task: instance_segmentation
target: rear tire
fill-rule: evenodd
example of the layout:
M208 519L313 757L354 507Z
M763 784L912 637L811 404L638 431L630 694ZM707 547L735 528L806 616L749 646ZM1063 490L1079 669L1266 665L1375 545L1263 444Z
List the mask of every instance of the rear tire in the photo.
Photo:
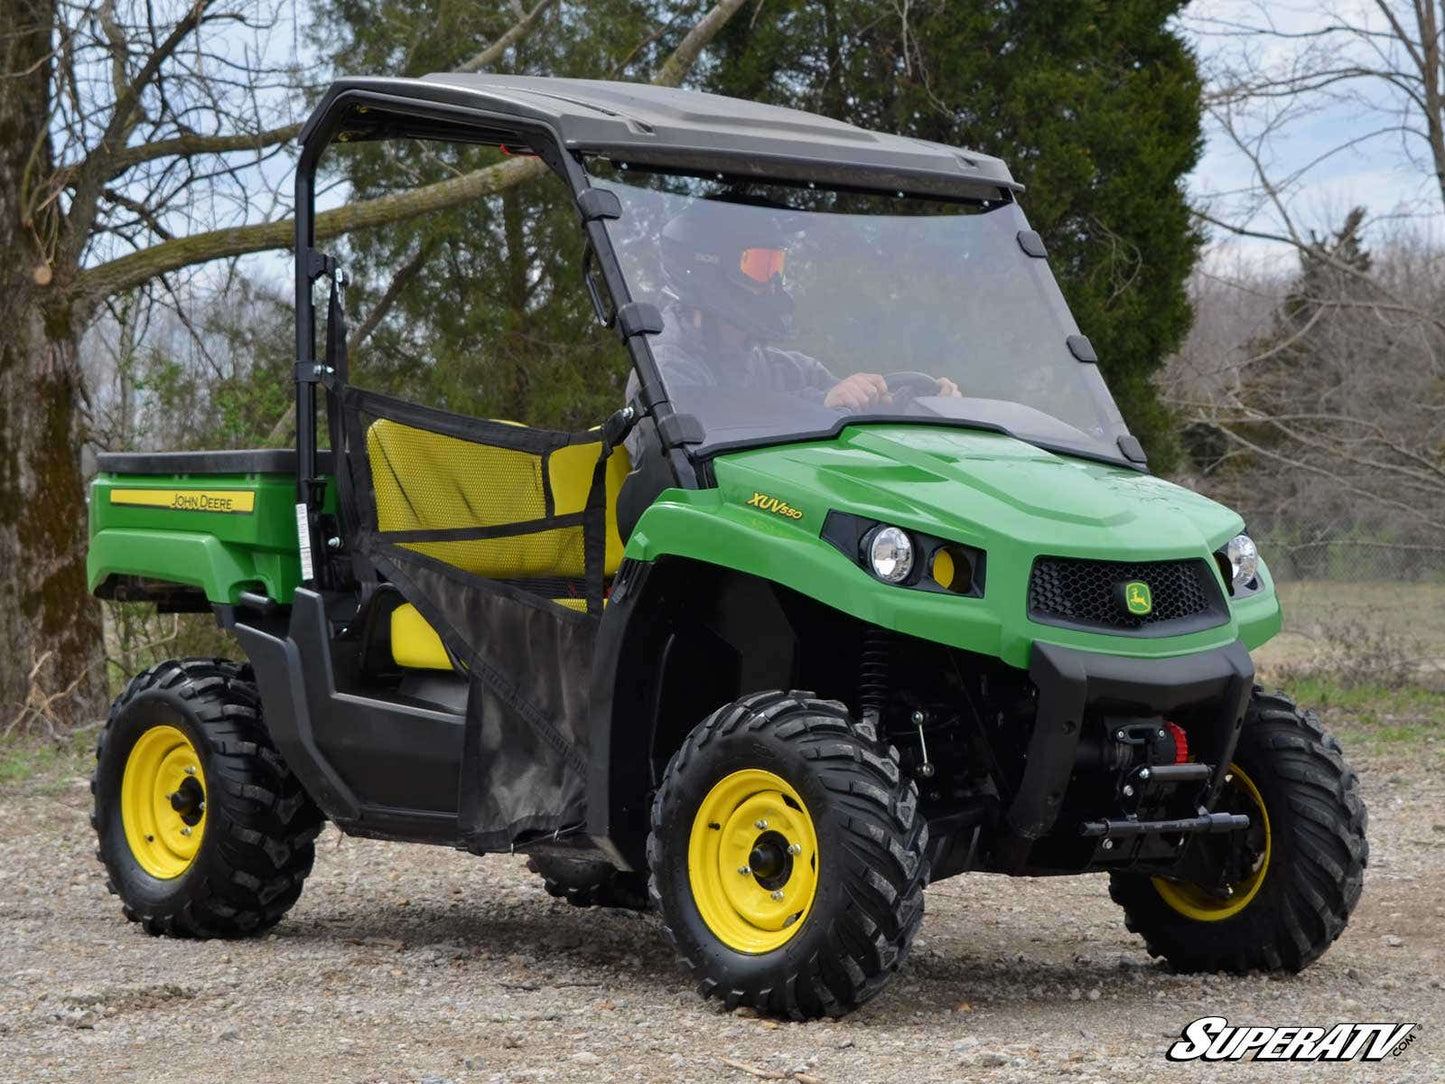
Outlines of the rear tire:
M1111 877L1110 896L1124 908L1126 928L1143 936L1148 951L1182 971L1299 971L1317 959L1342 933L1361 893L1368 854L1366 807L1358 795L1357 777L1344 759L1338 742L1325 731L1315 714L1301 709L1284 696L1254 690L1233 762L1258 792L1268 824L1269 847L1260 881L1243 907L1232 913L1229 902L1209 903L1192 886L1157 882L1148 876L1116 874Z
M923 892L928 876L926 820L918 810L917 786L900 772L897 751L851 720L843 704L780 691L755 694L719 710L695 728L672 758L652 808L648 853L652 899L663 916L665 933L707 997L799 1019L842 1014L875 995L903 963L923 917Z
M314 858L314 842L323 817L277 753L261 721L259 699L249 666L217 658L166 661L134 678L113 705L97 744L97 763L91 781L94 804L92 819L110 891L120 896L124 915L153 934L198 938L251 936L272 927L298 899ZM172 785L167 780L181 780L192 792L182 821L171 817L165 802L182 791L154 796ZM146 751L154 746L161 752L147 759Z
M528 869L542 877L545 891L552 897L565 900L575 907L610 907L644 912L649 906L646 873L619 870L604 860L538 854L530 857L527 864Z

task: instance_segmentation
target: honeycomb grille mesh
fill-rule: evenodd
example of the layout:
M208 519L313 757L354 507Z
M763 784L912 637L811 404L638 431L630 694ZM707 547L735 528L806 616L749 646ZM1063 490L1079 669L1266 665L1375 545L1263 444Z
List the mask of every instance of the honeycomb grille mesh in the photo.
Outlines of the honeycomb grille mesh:
M1153 562L1127 562L1051 557L1040 557L1034 563L1029 586L1028 602L1030 617L1039 622L1093 628L1105 631L1129 632L1216 614L1222 622L1225 616L1222 596L1206 562L1199 559ZM1140 580L1151 588L1153 610L1147 615L1129 614L1122 601L1123 584Z

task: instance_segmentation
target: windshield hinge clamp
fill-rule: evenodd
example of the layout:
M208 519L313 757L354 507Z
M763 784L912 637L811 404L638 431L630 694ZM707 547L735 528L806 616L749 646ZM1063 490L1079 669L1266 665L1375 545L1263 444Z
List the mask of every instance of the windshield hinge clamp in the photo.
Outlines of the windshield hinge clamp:
M642 334L657 334L663 331L664 325L662 315L656 306L647 302L631 302L618 309L615 318L615 325L623 341Z

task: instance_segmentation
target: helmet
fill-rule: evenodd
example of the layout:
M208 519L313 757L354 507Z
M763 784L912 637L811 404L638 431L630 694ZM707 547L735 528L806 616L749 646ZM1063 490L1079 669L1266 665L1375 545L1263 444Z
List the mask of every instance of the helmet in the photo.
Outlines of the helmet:
M781 243L785 232L768 216L754 211L737 214L736 205L700 200L666 223L661 238L662 264L668 293L682 303L731 322L750 335L768 342L789 338L793 328L794 301L781 284L785 253Z

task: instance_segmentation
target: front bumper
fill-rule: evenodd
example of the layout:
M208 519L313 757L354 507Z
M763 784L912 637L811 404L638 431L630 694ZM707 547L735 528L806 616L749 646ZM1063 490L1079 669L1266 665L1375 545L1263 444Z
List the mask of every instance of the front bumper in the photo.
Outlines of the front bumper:
M1084 651L1035 641L1029 672L1038 693L1036 719L1019 785L1006 809L994 853L995 869L1020 870L1027 866L1033 845L1055 827L1075 767L1086 717L1091 712L1166 716L1186 710L1208 722L1195 728L1190 747L1197 761L1214 766L1202 792L1201 805L1212 809L1233 754L1253 686L1254 666L1244 643L1237 641L1216 649L1171 658L1143 659Z

